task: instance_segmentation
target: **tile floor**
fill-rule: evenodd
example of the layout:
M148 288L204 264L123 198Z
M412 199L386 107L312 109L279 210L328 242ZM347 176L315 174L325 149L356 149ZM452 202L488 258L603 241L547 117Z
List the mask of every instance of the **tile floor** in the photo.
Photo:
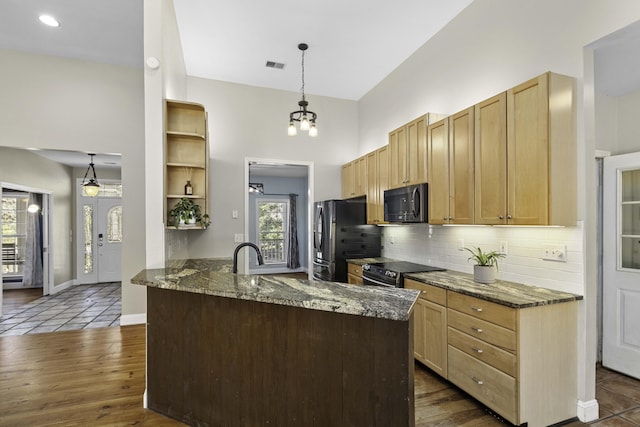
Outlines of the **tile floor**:
M600 366L598 366L596 372L596 398L599 404L600 416L598 420L590 423L590 425L600 427L608 426L613 427L623 427L640 426L640 381Z
M121 282L84 285L73 286L54 295L44 296L22 306L6 312L0 318L0 336L20 335L111 326L119 326L121 311Z

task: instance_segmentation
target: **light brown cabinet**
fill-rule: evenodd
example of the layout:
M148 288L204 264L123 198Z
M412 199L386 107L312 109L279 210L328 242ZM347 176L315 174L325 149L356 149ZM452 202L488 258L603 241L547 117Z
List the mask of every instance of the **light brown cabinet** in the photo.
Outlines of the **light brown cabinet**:
M429 197L429 224L474 224L474 111L473 106L427 127L427 146Z
M367 188L366 192L367 198L367 224L384 224L384 191L388 188L389 150L388 145L366 154L367 164Z
M576 143L575 117L575 79L552 73L546 73L476 105L475 110L475 224L545 225L576 225Z
M405 279L404 284L405 288L419 290L420 294L414 309L414 357L440 375L447 379L447 323L446 290L409 279Z
M206 111L202 105L194 103L171 100L165 100L165 123L164 144L165 184L164 188L165 196L165 225L167 222L166 213L183 197L191 199L200 207L201 215L208 214L208 186L209 164L207 121ZM179 229L203 228L199 224L180 225ZM186 187L189 182L191 188L187 191Z
M510 422L517 425L528 423L530 427L555 424L575 416L576 387L577 381L575 367L576 357L577 302L571 302L516 309L452 291L447 291L448 357L448 379Z
M347 263L347 284L359 285L363 285L362 272L362 266L352 263Z
M408 185L427 182L426 126L430 115L426 114L389 133L389 149L390 153L389 174L389 188L396 188Z
M366 194L367 172L367 161L366 156L363 156L342 166L342 198L345 199L364 196Z

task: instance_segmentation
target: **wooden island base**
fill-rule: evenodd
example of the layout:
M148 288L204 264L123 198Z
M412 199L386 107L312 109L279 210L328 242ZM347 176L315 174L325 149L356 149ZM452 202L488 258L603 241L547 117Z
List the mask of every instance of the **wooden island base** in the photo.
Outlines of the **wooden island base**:
M407 321L391 320L157 288L147 287L147 404L150 409L192 425L229 426L414 426L413 316Z

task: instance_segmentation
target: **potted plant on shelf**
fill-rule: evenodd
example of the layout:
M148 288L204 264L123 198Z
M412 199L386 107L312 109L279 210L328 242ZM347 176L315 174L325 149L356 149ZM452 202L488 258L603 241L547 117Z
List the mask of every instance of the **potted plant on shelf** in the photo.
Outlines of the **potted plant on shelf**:
M486 284L495 282L495 274L498 267L498 259L506 257L503 253L494 251L487 252L483 252L479 246L474 248L464 248L472 254L467 260L473 260L477 263L474 266L474 281L480 283L484 283Z
M191 199L183 197L176 204L168 213L168 220L169 224L174 226L177 228L182 225L191 225L200 224L201 228L205 229L209 226L211 222L208 214L201 214L201 207Z

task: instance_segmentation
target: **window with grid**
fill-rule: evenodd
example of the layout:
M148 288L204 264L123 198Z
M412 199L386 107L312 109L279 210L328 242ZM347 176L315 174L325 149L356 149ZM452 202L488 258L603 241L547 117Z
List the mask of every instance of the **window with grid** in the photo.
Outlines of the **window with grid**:
M10 194L4 193L2 196L2 269L3 279L9 281L13 278L21 278L23 274L26 244L27 212L28 195L21 193Z
M265 264L277 264L286 263L289 228L288 224L289 204L289 200L273 200L263 199L257 201L257 222L256 227L258 235L258 244Z

